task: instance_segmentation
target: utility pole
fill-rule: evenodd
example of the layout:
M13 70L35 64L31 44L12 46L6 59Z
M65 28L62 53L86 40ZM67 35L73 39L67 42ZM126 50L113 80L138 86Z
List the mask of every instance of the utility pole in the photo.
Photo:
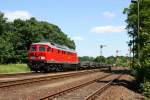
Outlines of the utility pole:
M131 45L129 48L129 66L131 69L131 60L132 62L131 57Z
M118 60L119 52L122 50L116 50L116 66L118 62Z
M106 45L100 45L100 58L103 56L102 52L103 53L102 51L103 47L106 47ZM100 65L102 65L102 61L100 61Z
M129 63L128 54L127 52L126 57L126 62L127 64L126 68L128 66L130 62Z
M104 56L102 55L102 51L103 47L106 47L106 45L100 45L100 56Z

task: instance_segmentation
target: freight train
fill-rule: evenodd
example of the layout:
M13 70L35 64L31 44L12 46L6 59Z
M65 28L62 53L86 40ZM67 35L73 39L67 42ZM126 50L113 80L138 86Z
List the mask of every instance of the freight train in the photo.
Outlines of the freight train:
M75 50L71 49L66 46L64 46L49 42L38 42L40 43L35 43L31 44L30 48L28 52L28 65L31 70L31 71L40 72L38 71L43 72L58 71L71 70L88 69L98 68L100 65L99 63L86 61L84 62L79 62L78 55L77 57L77 52Z

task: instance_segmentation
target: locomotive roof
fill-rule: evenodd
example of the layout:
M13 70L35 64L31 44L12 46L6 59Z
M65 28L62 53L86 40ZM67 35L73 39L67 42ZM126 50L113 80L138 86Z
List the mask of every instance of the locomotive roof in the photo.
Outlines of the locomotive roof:
M75 52L73 53L77 52L73 49L71 49L66 46L53 43L49 42L40 42L36 43L33 43L32 45L36 44L34 45L38 44L47 45L50 47L56 48L62 50L70 52Z

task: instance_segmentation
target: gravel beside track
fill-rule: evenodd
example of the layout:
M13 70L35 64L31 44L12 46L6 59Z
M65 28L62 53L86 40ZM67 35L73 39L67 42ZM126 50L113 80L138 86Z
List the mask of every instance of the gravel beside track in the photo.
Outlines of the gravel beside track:
M132 76L128 74L124 74L119 80L117 84L114 84L108 89L101 94L101 96L97 96L99 97L95 100L144 100L144 96L138 93L137 93L131 89L134 89L136 85L134 83L135 80L133 76L132 78Z
M111 87L107 90L100 96L95 100L144 100L144 97L140 95L142 94L140 94L136 93L124 87L120 86L113 86Z
M49 93L53 93L57 91L59 91L63 89L68 88L73 85L75 85L71 83L74 82L77 84L81 83L79 82L84 82L88 79L86 78L95 78L95 77L100 75L104 75L104 73L100 72L93 72L95 73L83 75L77 76L70 77L57 79L57 80L46 81L42 82L38 82L34 84L32 84L25 86L27 85L22 85L18 87L5 88L1 89L0 90L1 93L0 96L2 100L21 100L19 99L26 100L36 100L47 95L49 95Z

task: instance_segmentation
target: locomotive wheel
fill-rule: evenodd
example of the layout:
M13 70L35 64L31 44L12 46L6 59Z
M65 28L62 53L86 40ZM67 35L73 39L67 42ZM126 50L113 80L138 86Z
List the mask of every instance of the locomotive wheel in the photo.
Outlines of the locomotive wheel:
M50 67L51 69L51 65L48 65L48 64L44 66L43 70L46 74L47 73L51 71Z
M63 71L63 64L60 65L60 70Z
M33 65L33 70L37 73L39 69L39 68L38 64L34 64L36 65Z
M35 70L36 73L38 73L38 70Z
M62 71L63 71L62 65L60 64L58 64L57 67L57 71L61 72Z
M56 66L55 71L58 72L59 72L59 68L60 67Z
M60 70L60 66L61 65L57 64L55 66L55 71L59 72Z
M47 70L46 68L47 72L49 72L51 71L51 65L47 66Z
M50 68L52 72L53 71L56 71L56 64L52 64Z
M48 64L50 65L45 65L45 68L44 66L43 71L47 73L48 72L52 72L50 71L55 72L60 72L64 71L64 67L63 66L65 65L61 64Z

